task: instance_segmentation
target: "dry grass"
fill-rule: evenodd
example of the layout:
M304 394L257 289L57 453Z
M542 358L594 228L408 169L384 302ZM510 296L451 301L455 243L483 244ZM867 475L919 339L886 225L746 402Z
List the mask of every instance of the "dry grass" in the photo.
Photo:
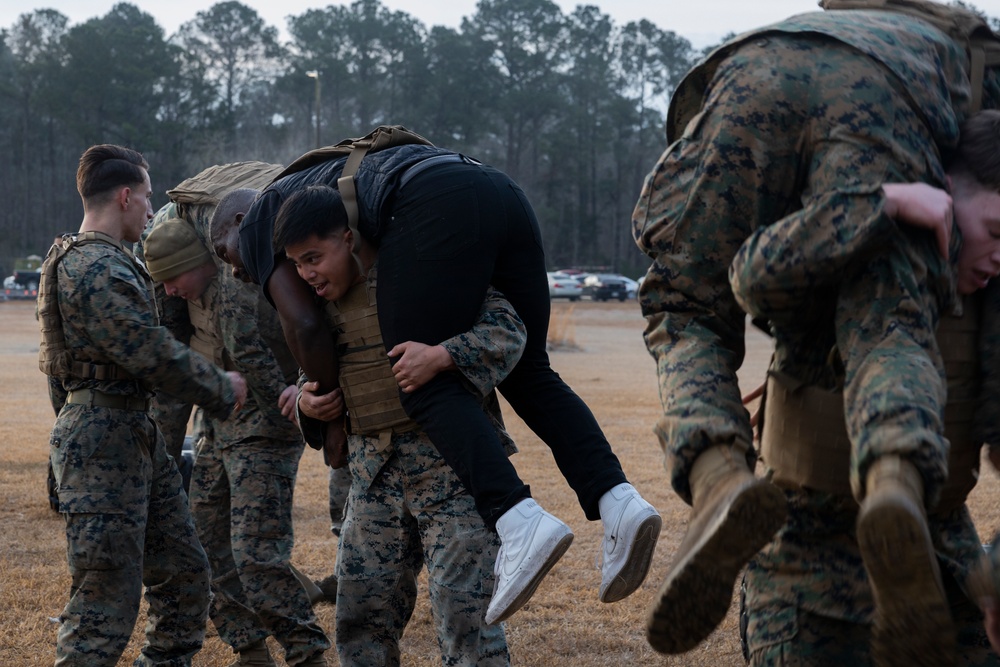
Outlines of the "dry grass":
M651 651L644 638L644 616L687 525L688 509L670 490L652 427L660 408L654 368L640 337L644 323L635 303L594 303L554 304L553 322L571 319L580 351L552 352L553 365L591 406L615 448L629 478L664 515L664 528L649 579L639 591L619 604L605 605L596 600L600 574L593 565L601 537L600 523L586 522L572 492L558 473L547 449L507 410L508 422L521 450L513 461L542 505L565 520L576 532L574 544L528 605L506 623L514 665L578 667L633 665L741 665L735 607L708 641L686 655L668 658ZM6 412L0 427L0 522L5 538L0 547L0 665L51 665L56 628L47 618L58 615L67 598L69 585L62 520L47 508L44 485L48 434L53 419L45 394L45 379L37 370L37 329L31 303L0 302L0 391ZM326 507L326 472L317 454L308 448L301 462L295 510L296 532L295 563L304 572L317 578L330 572L336 550L329 534ZM403 640L404 665L431 667L440 664L425 589ZM989 471L970 501L983 535L992 535L1000 525L996 474ZM740 376L746 390L758 385L770 354L765 338L756 332L749 334L748 357ZM213 635L193 663L197 666L227 666L232 653ZM121 664L130 665L141 643L142 618ZM335 609L325 604L317 609L322 626L332 634ZM329 664L337 664L334 652L329 652Z
M547 347L550 352L558 350L574 350L579 349L576 339L574 316L575 305L571 304L566 307L554 309L550 320L547 338Z

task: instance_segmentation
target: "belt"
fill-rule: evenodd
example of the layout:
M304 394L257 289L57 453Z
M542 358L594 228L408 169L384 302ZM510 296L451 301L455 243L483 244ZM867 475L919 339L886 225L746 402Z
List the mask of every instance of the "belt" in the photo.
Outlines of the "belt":
M411 180L420 173L432 167L440 164L457 163L463 162L468 164L481 165L479 161L460 154L444 154L424 159L414 164L405 170L400 177L398 187L400 190Z
M66 404L83 404L92 407L99 407L131 411L148 412L150 405L150 399L145 397L109 394L98 390L88 389L79 389L68 392Z

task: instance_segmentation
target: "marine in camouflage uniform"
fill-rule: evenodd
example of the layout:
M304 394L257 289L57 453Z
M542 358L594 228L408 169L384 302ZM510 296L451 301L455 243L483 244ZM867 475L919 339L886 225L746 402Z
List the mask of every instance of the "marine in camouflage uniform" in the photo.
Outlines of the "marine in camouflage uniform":
M776 374L769 379L762 420L761 457L774 483L784 488L791 516L776 536L751 563L745 582L748 655L752 665L810 664L872 664L869 646L876 607L854 529L859 513L849 485L850 444L843 423L843 400L836 392L826 392L828 405L820 408L785 376ZM970 266L980 268L974 260L994 254L969 214L969 203L985 194L1000 202L1000 137L1000 112L988 111L975 115L961 126L961 148L948 167L955 208L952 260L962 296L956 308L942 315L935 337L944 363L948 398L944 413L944 434L950 444L948 460L949 477L928 517L935 554L944 578L944 587L958 631L958 650L948 664L1000 666L1000 658L988 647L976 593L969 588L969 573L983 555L982 545L964 502L978 479L981 445L990 434L973 424L994 422L998 411L992 395L981 392L981 377L989 375L992 348L1000 344L1000 315L995 302L983 308L983 296L968 279ZM790 321L789 311L802 307L795 299L803 265L808 264L816 282L823 281L820 268L837 264L828 259L852 248L826 245L800 233L774 234L779 223L756 231L738 252L729 274L735 296L755 316L775 322ZM998 286L994 280L985 294L995 299ZM804 463L817 448L823 448L812 463ZM982 154L995 156L986 161L969 160ZM834 284L836 273L824 279ZM796 252L781 252L779 245ZM826 420L826 407L834 415Z
M66 518L67 558L72 579L70 599L60 617L56 664L65 667L115 666L128 641L138 614L144 584L149 605L145 644L135 665L188 665L203 643L210 594L208 562L196 536L178 470L166 452L162 436L146 412L153 387L196 401L220 419L231 413L237 400L232 378L177 341L158 323L150 279L119 239L135 241L151 212L148 201L149 183L142 160L144 186L117 186L114 201L105 200L111 190L92 192L80 185L86 212L80 233L110 228L93 222L100 217L121 217L125 220L105 240L72 247L58 263L56 285L41 298L56 300L66 346L76 363L112 370L111 379L99 380L72 375L62 375L62 387L69 392L51 433L50 456L57 485L59 508ZM78 185L87 161L106 152L110 161L136 152L98 145L82 156Z
M324 664L323 654L331 645L314 614L306 591L289 565L293 544L292 513L295 479L304 444L295 424L282 414L278 401L285 389L296 382L297 369L281 338L267 338L263 332L281 331L275 314L255 286L240 282L213 257L195 232L197 226L176 217L157 224L145 239L145 255L152 277L166 286L167 295L181 294L187 300L193 328L192 347L212 356L219 367L242 372L248 383L247 405L229 421L209 420L197 444L190 493L191 507L199 537L206 550L213 571L211 617L220 637L240 655L240 664L271 664L264 640L272 634L283 648L288 665ZM250 661L250 656L259 656L260 663Z
M896 226L883 212L882 182L923 182L944 186L941 153L957 146L959 123L969 110L970 89L966 54L952 39L922 20L889 12L841 11L803 14L737 38L717 50L686 77L672 99L668 123L669 146L647 179L632 219L637 244L655 260L639 293L648 324L644 337L658 367L663 414L656 427L674 490L694 507L695 516L650 617L649 638L654 648L671 654L691 649L715 628L727 611L732 582L744 564L783 523L786 502L778 490L737 471L727 489L722 468L738 471L754 463L749 419L742 402L735 372L743 361L745 316L730 287L727 273L737 249L757 230L781 222L786 228L805 227L822 244L853 247L864 260L837 267L841 279L835 287L810 283L810 264L802 263L802 290L811 293L792 321L770 323L776 346L773 368L817 388L845 387L847 429L854 447L850 480L860 501L873 461L897 453L918 468L927 498L935 499L947 474L947 447L940 417L945 397L941 360L933 334L937 319L953 298L952 277L930 238ZM703 553L726 555L714 570L697 558L707 525L718 528ZM985 99L991 107L1000 97L995 78L988 78ZM694 465L715 456L715 471ZM705 480L701 492L692 488L695 479Z
M471 497L424 432L411 422L394 399L403 420L389 431L362 431L350 412L349 461L352 483L337 555L336 645L342 665L400 665L399 641L413 612L417 591L417 576L423 564L427 566L431 604L443 665L508 665L509 657L503 626L484 623L494 581L493 568L500 544L495 533L487 528ZM486 410L509 454L517 450L504 428L494 388L519 360L526 336L523 325L501 293L490 290L473 330L443 342L469 389L483 398ZM374 302L375 270L371 270L368 283L359 285L344 298L354 298L362 291ZM318 428L318 422L300 414L304 429ZM350 393L351 380L342 373L341 386ZM340 368L351 368L346 356ZM384 363L391 379L388 359Z

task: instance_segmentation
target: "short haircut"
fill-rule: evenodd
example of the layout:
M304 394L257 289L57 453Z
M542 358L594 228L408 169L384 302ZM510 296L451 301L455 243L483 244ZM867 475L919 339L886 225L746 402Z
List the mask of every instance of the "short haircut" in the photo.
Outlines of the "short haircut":
M961 124L959 145L952 157L948 171L956 173L966 173L981 185L1000 194L1000 110L984 110L970 116Z
M340 194L336 189L326 185L312 185L294 193L283 203L276 216L273 241L275 253L280 252L287 246L299 243L314 235L322 239L348 227L347 213Z
M213 213L210 222L210 243L216 245L228 231L237 213L246 213L251 205L258 195L260 191L250 188L239 188L229 192L221 198Z
M132 149L112 144L102 144L89 147L80 158L77 173L77 188L84 202L92 202L100 200L104 195L123 187L133 187L144 182L148 164L142 154Z

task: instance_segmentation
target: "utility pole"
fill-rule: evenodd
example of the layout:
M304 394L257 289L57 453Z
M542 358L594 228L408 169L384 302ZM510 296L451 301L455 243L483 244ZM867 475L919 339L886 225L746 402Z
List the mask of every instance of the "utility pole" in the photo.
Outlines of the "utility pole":
M315 80L315 147L318 148L322 146L321 141L321 100L320 75L318 70L311 70L306 72L307 76Z

